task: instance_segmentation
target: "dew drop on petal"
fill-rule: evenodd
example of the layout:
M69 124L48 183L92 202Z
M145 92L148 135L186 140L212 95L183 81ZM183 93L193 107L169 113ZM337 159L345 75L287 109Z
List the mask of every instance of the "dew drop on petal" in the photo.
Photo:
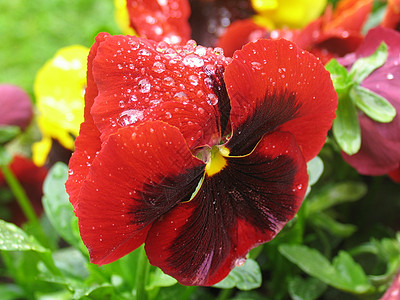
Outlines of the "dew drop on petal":
M184 101L188 100L188 99L187 95L183 92L179 92L177 93L173 96L174 100L179 101Z
M239 267L244 265L246 260L245 258L239 258L235 260L235 264L234 262L235 267Z
M165 71L165 65L163 63L159 62L155 62L153 65L152 70L157 73L161 73Z
M174 79L171 77L165 77L164 80L164 84L168 86L170 86L174 85Z
M189 81L192 85L197 86L199 82L199 78L195 75L190 75L188 79L189 79Z
M388 73L386 77L388 80L392 80L394 77L395 76L391 73Z
M136 102L138 100L136 96L134 95L132 95L129 100L129 102Z
M125 103L124 100L120 100L119 103L119 107L124 108L125 107Z
M253 70L260 70L261 68L261 63L257 62L253 62L251 63Z
M139 110L131 109L129 110L127 110L121 113L117 121L120 126L127 126L132 124L142 119L143 119L143 111Z
M148 93L150 91L151 85L148 79L145 78L145 79L140 80L138 83L138 87L140 92L144 93Z
M191 67L202 67L204 64L204 60L198 56L194 54L189 54L182 61L184 65Z
M139 50L138 54L144 56L150 56L151 52L149 50L145 49L140 49L142 50Z
M218 98L215 94L211 93L210 92L207 96L207 103L211 105L216 105L218 102Z

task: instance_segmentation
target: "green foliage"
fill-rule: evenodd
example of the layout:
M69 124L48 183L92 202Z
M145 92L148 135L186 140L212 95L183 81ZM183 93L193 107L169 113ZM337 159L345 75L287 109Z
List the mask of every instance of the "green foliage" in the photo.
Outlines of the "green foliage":
M360 265L356 263L350 255L346 252L342 251L333 259L333 263L330 263L318 250L301 245L284 245L284 244L279 247L280 252L288 259L294 263L303 270L303 271L327 284L342 290L356 294L361 294L372 291L374 286L372 286Z
M358 59L352 66L349 72L334 59L333 59L326 65L326 69L330 72L332 81L339 98L338 107L336 113L336 118L333 123L333 134L341 150L350 155L356 154L359 150L361 146L361 132L358 117L358 109L365 113L369 117L375 121L384 123L391 122L396 114L396 110L386 99L367 89L359 85L375 70L382 66L387 61L388 52L386 44L382 42L375 52L372 55Z
M258 264L255 260L248 258L242 266L238 266L233 269L227 277L218 283L213 286L215 287L228 289L231 288L236 287L241 290L251 290L260 287L262 282L262 278L260 269Z
M18 126L1 126L0 124L0 144L3 144L10 141L14 138L19 134L22 132Z

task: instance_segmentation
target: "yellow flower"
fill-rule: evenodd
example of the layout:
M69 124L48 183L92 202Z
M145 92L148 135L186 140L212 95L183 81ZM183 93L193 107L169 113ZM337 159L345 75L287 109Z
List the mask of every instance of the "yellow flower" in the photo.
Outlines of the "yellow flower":
M127 5L126 0L114 0L115 12L114 14L115 16L116 21L118 25L121 29L124 34L131 35L136 35L135 31L130 27L130 20L127 8Z
M72 150L74 145L74 137L78 135L81 122L83 121L84 101L84 91L86 83L86 66L89 49L79 45L73 45L59 50L51 60L47 61L43 67L37 73L34 84L34 92L36 100L36 106L38 111L37 122L42 135L42 140L32 146L33 156L33 161L40 166L44 164L50 150L52 142L52 138L58 140L63 147Z
M286 27L291 28L301 28L318 18L324 10L328 0L256 0L252 0L252 5L257 14L254 18L254 21L261 26L271 29Z

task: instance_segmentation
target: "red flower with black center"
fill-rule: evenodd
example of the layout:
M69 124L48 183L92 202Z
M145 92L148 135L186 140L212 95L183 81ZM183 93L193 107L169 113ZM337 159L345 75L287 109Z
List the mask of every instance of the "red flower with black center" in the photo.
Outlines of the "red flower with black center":
M185 285L212 285L224 278L229 272L253 247L271 240L296 213L302 202L308 182L306 163L318 153L335 116L337 97L332 85L329 74L315 57L287 41L260 40L247 45L231 59L212 49L198 46L192 40L183 46L173 46L135 37L100 34L90 52L88 63L88 84L85 96L85 117L70 164L70 174L66 187L78 218L82 238L89 251L92 263L105 264L114 261L144 244L150 262Z

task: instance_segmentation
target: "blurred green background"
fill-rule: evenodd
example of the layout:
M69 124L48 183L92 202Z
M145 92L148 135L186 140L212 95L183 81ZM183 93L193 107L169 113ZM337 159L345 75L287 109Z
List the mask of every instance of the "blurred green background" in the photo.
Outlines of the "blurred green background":
M79 44L89 48L98 32L104 31L114 34L119 34L120 30L115 21L113 0L0 0L0 83L12 83L20 86L32 95L34 78L40 67L55 54L58 49L70 45Z

